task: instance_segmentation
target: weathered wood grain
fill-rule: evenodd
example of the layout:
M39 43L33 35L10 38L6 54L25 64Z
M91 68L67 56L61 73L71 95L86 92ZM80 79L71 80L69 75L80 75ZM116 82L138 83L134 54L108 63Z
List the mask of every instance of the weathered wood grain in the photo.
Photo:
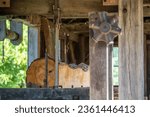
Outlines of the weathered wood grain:
M53 38L54 30L54 25L53 27L52 22L51 24L47 18L42 18L42 31L44 32L44 36L47 52L49 57L53 59L55 58L55 48L54 45L55 47L54 42L54 36Z
M11 15L9 14L16 15L25 15L36 14L43 15L51 13L52 14L53 12L52 11L53 7L52 7L54 3L54 0L11 0L11 4L9 8L0 8L0 14L3 15Z
M122 29L122 34L120 35L119 44L119 98L122 99L133 100L137 99L139 100L144 99L144 48L143 29L143 0L120 0L119 3L119 17L120 25Z
M10 0L0 0L0 7L10 7Z
M98 42L97 44L93 41L95 40L90 39L90 80L91 78L90 83L90 99L95 100L106 100L107 98L107 94L106 77L106 43L104 42Z
M88 16L88 12L97 11L106 11L112 13L117 13L118 11L118 6L103 6L103 4L102 0L66 0L59 0L59 4L60 4L62 18L87 18ZM21 15L19 16L26 15L35 14L47 16L49 18L53 18L53 10L54 0L15 0L11 1L11 4L9 8L0 8L0 14L3 15ZM149 9L150 11L150 8L148 7L144 7L144 16L150 16ZM145 4L149 3L149 1L145 0L144 1Z
M64 88L79 87L83 86L84 87L89 87L90 84L89 83L90 79L89 74L89 70L86 72L84 71L80 68L75 69L71 68L66 64L64 63L60 63L59 66L59 86L62 86ZM45 73L45 59L39 59L32 62L32 63L28 69L27 72L27 83L31 83L36 85L40 87L44 87ZM48 85L49 87L53 87L54 86L55 78L55 62L53 60L49 59L48 62Z

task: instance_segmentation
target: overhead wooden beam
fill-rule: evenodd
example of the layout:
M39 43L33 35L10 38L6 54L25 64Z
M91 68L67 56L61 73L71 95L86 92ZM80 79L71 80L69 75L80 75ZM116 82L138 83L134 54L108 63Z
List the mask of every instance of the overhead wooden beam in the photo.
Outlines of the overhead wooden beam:
M81 1L75 0L60 0L60 6L62 13L62 17L66 17L64 18L71 17L79 18L84 17L82 18L86 17L86 18L88 17L88 13L90 12L97 11L101 11L116 12L118 11L118 7L116 6L103 6L102 0L79 0Z
M118 6L103 6L103 0L79 0L81 1L75 0L59 0L60 7L61 11L62 18L87 18L89 12L98 11L106 11L112 13L117 13L118 11ZM46 16L49 18L52 18L53 16L53 10L54 0L12 0L9 8L1 8L0 6L0 14L3 15L21 15L19 16L34 14ZM150 16L149 9L150 11L150 7L144 7L144 16ZM144 4L149 4L149 1L145 0L144 0Z
M33 14L44 15L51 14L53 10L52 10L53 8L54 0L11 0L11 3L10 8L0 8L0 14L3 15L28 15Z
M10 7L10 0L0 0L0 7Z
M77 23L73 24L68 24L62 25L71 32L76 33L83 33L81 34L85 33L88 33L89 31L89 27L87 22L87 24L83 23ZM144 33L146 34L150 34L150 23L144 23Z
M119 3L119 17L120 25L122 29L122 35L120 36L119 43L119 89L120 99L133 100L139 100L144 99L144 47L143 28L143 0L120 0Z

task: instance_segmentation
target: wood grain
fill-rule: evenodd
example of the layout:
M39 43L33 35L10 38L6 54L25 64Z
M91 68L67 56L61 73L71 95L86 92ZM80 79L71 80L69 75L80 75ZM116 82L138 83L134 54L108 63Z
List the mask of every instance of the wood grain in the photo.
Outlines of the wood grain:
M143 0L120 0L119 3L119 17L120 25L122 29L122 34L120 35L119 42L119 94L120 94L119 98L125 100L123 99L130 100L139 100L144 99L144 48L143 29Z
M104 42L98 42L97 44L93 41L95 40L90 39L90 79L91 77L90 84L90 99L95 100L105 100L107 99L106 97L107 91L106 87L107 89L106 82L106 43Z
M90 78L89 74L89 70L86 72L84 71L80 68L75 69L71 68L66 64L64 63L60 63L59 66L59 86L62 86L64 88L79 87L83 86L84 87L89 87L90 83L89 85ZM44 87L45 73L45 59L37 59L31 64L27 71L27 83L30 83L35 84L40 87ZM49 87L53 87L54 86L55 76L55 62L51 59L49 59L48 62L48 85Z
M52 24L53 23L49 23L51 22L46 18L42 18L42 30L44 34L44 36L46 47L47 52L49 57L53 59L55 58L55 48L54 45L55 47L54 42L55 44L53 35L54 31L54 28Z

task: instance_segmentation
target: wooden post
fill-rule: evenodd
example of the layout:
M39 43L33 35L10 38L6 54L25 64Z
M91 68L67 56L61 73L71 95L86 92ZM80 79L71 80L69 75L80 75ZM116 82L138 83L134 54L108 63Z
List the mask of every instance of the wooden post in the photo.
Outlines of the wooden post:
M90 99L103 100L112 100L113 95L112 78L112 57L113 43L114 39L120 32L121 31L119 27L118 26L118 20L116 16L111 17L110 18L106 12L102 12L96 13L98 12L93 12L89 14L89 18L90 36L90 80Z
M91 77L90 84L90 99L95 100L99 99L102 100L106 100L107 98L107 94L106 77L106 43L104 42L98 42L97 44L93 41L95 40L90 39L90 79Z
M119 43L119 89L119 98L122 100L139 100L144 99L144 48L143 29L143 0L119 0L119 17L120 25L122 29L122 35L120 36Z

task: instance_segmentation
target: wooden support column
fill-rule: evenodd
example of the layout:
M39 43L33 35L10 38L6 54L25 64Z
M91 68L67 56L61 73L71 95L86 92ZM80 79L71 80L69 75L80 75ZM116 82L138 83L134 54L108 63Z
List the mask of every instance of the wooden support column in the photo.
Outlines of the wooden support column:
M119 17L120 25L122 29L122 34L120 35L119 44L119 98L122 100L140 100L144 99L144 47L143 28L143 0L119 0Z
M90 79L91 77L90 84L90 99L98 100L98 99L102 100L106 100L107 94L106 77L106 46L107 46L105 42L98 42L97 44L93 41L95 40L90 39Z
M119 27L118 26L118 20L116 16L110 18L106 12L93 12L89 14L89 18L90 36L90 80L90 99L101 100L111 100L113 99L113 95L112 76L112 57L113 43L114 39L118 34L121 31Z

